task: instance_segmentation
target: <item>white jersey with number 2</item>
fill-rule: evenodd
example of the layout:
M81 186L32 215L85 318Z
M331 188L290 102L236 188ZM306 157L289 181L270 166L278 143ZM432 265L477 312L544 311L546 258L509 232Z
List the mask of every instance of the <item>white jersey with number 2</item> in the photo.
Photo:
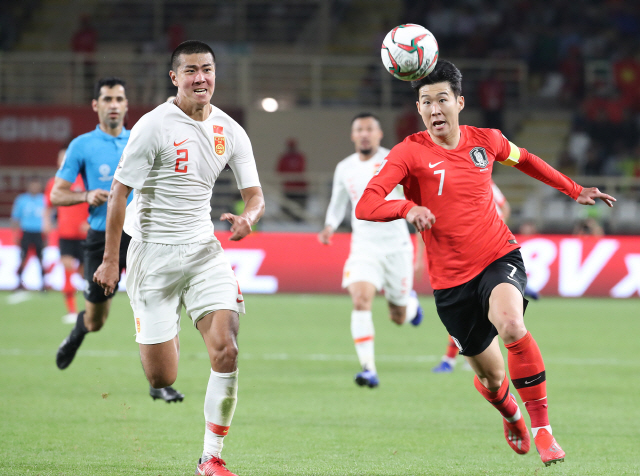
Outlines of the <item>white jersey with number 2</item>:
M380 147L377 152L369 159L365 161L360 160L357 153L352 154L338 163L335 171L331 198L326 217L325 224L337 229L344 217L348 203L351 202L352 252L357 248L372 248L396 249L411 246L407 225L404 219L383 223L358 220L355 216L355 208L368 183L382 165L384 160L389 153L388 149ZM388 196L387 200L405 199L400 187L396 187Z
M116 180L134 189L134 198L128 207L124 229L132 238L139 241L166 244L184 244L193 243L213 235L210 202L215 181L227 164L233 170L239 190L260 185L256 165L250 141L244 129L225 113L214 106L206 121L194 121L173 103L164 103L142 117L134 126L114 176Z

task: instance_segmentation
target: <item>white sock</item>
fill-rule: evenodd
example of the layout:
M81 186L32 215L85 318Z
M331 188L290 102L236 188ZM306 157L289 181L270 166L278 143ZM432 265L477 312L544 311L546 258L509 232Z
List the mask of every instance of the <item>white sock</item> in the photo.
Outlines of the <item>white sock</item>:
M406 316L405 320L403 324L407 324L416 317L419 304L416 294L412 292L409 297L406 307Z
M552 434L552 429L550 425L546 425L546 426L532 428L532 433L534 438L536 437L537 433L539 430L544 428L545 429L551 434Z
M443 355L441 359L441 361L448 363L452 368L454 368L456 364L456 359L455 357L453 358L446 356L448 355Z
M205 397L204 408L204 413L206 425L204 441L204 447L202 459L203 462L213 457L219 457L223 447L223 440L227 433L234 414L237 401L238 370L230 373L219 373L212 370L210 376Z
M357 353L361 366L373 372L376 372L374 353L374 328L371 311L359 311L353 310L351 316L351 331Z

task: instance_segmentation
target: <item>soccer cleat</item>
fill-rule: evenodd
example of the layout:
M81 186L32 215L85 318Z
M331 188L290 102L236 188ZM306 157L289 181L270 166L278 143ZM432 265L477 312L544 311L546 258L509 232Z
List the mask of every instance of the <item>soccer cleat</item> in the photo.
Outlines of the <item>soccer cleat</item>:
M149 393L153 400L160 399L164 400L168 403L175 402L182 402L185 396L170 386L164 387L165 388L156 389L150 386L149 389Z
M445 361L441 361L438 365L433 368L432 367L432 372L435 373L449 373L453 372L454 368L453 367L450 363Z
M559 462L563 462L565 457L565 453L558 444L552 434L548 432L545 428L541 428L537 433L534 439L535 445L537 450L540 455L541 459L545 466L549 466L553 463Z
M510 447L518 454L526 454L530 449L530 436L523 416L521 415L517 421L513 422L509 422L503 418L504 435ZM514 394L509 394L509 398L515 400ZM520 413L518 409L518 414Z
M221 458L213 457L205 462L201 462L203 459L199 459L197 467L194 475L209 476L238 476L225 468L226 464Z
M377 387L379 385L379 381L377 373L370 371L364 368L363 371L357 374L354 379L356 384L360 386L367 386L371 388Z
M73 360L86 334L76 326L72 330L68 336L62 342L57 351L56 360L57 367L62 370L67 368Z
M68 313L62 317L62 323L67 324L75 324L77 320L77 313Z

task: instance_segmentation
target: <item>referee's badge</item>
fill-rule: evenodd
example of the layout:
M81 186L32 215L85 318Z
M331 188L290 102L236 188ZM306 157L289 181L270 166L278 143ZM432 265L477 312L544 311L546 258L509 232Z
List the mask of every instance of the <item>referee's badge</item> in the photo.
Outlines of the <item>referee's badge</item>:
M486 168L489 163L485 149L482 147L474 147L470 152L470 156L475 166L481 168Z
M216 154L219 155L223 155L225 151L225 137L223 136L221 137L214 137L214 149Z

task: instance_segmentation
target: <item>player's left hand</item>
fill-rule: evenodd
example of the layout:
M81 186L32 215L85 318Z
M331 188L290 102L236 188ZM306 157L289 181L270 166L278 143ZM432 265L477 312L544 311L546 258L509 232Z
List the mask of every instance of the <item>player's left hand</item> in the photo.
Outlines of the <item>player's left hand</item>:
M238 241L250 234L251 230L251 224L248 219L242 216L234 215L230 213L225 213L221 215L220 220L222 221L227 220L231 225L230 232L231 230L232 234L229 238L229 240L234 241Z
M576 200L579 204L588 205L595 205L595 199L600 199L606 203L609 207L613 207L613 202L617 201L615 198L607 194L602 193L595 187L590 188L584 188Z
M93 276L93 281L104 289L105 296L110 296L114 291L119 281L120 276L119 269L119 262L112 263L103 261L96 271Z

